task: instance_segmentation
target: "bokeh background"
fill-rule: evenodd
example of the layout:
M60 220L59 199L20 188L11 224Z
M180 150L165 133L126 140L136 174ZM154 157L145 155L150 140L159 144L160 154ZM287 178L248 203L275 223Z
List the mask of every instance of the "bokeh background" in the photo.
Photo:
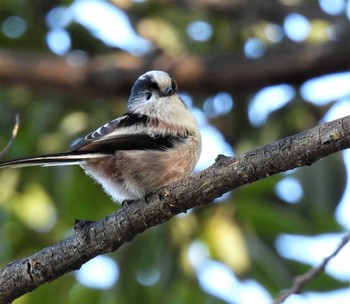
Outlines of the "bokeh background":
M150 68L161 68L171 72L178 81L183 99L198 118L203 136L203 153L196 170L201 170L212 164L217 154L234 155L312 127L320 123L350 114L350 3L344 0L252 0L228 1L74 0L37 1L2 0L0 4L0 151L8 143L17 113L21 117L20 129L5 158L10 158L61 151L69 147L74 140L125 111L126 101L137 71L145 72ZM278 293L292 285L293 278L319 263L334 250L350 226L350 209L348 177L350 153L346 150L321 160L311 167L301 168L271 177L228 193L209 206L192 210L144 233L112 254L95 258L77 271L45 285L15 301L22 304L37 303L143 303L270 303ZM75 219L97 220L119 208L77 167L13 169L0 171L0 266L33 253L70 235ZM291 296L285 303L348 303L350 296L350 249L348 245L329 265L324 273L308 285L304 294ZM58 62L77 70L77 78L88 67L94 67L95 77L86 84L69 89L69 83L74 75L62 75ZM206 77L197 77L204 69ZM19 70L11 69L15 61Z

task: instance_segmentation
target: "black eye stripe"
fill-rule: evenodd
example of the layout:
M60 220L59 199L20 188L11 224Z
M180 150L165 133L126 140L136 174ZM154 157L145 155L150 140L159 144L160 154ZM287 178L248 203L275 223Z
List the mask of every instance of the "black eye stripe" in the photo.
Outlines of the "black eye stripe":
M160 90L158 84L154 81L152 77L148 75L146 75L142 78L137 80L133 87L131 92L130 99L128 100L132 101L133 100L142 94L146 94L147 97L148 92L156 91L159 92Z
M160 89L157 83L153 81L151 81L151 86L150 86L152 90L154 90L160 92Z
M153 79L151 76L147 75L145 77L140 80L139 79L140 84L139 89L144 90L154 90L159 92L160 90L159 86L158 85Z

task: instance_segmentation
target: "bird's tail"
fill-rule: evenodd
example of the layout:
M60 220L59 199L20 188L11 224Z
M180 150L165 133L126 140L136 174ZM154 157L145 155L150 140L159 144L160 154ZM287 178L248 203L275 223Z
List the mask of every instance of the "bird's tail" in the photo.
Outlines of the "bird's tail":
M107 156L110 154L96 153L82 153L80 152L75 154L71 152L67 152L69 153L64 153L50 154L30 157L20 158L8 161L0 162L0 169L5 168L13 168L33 166L50 166L71 165L77 165L81 162L85 160L97 158L102 158Z

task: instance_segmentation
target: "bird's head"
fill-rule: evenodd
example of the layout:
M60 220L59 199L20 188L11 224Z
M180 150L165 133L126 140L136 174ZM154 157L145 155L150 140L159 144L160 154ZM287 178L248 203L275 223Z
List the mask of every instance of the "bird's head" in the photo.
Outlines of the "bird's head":
M137 79L132 88L130 96L128 102L128 112L137 112L145 106L153 104L170 100L173 95L178 95L177 84L173 78L167 73L162 71L153 70L146 73L142 75Z

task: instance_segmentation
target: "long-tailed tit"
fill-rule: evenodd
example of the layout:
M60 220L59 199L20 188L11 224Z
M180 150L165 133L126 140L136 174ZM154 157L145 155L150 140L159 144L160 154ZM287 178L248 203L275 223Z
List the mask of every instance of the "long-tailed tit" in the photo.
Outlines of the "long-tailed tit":
M88 175L101 184L105 191L115 200L119 201L140 199L164 186L177 182L191 174L200 154L201 146L201 138L197 123L195 118L179 97L176 82L169 74L161 71L149 71L138 78L132 89L125 114L103 125L76 144L68 152L30 157L12 160L0 163L0 168L12 167L68 165L80 165Z

